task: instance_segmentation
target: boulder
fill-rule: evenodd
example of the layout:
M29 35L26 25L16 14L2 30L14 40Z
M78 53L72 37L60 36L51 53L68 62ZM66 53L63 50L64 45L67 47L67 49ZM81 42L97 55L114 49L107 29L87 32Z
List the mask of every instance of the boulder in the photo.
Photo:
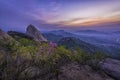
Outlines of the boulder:
M41 42L44 41L42 42L47 42L47 40L42 34L39 30L32 25L29 25L26 30L26 34L34 38L34 40Z
M114 78L118 80L120 80L120 60L110 59L112 58L108 58L106 59L102 62L100 64L100 68L103 70L109 75Z
M9 39L9 40L13 40L14 39L5 32L0 29L0 40Z
M19 78L23 79L26 78L34 78L40 75L40 71L42 71L37 67L28 67L30 68L26 68L20 75Z
M17 46L19 45L19 42L18 42L13 38L10 36L5 32L0 29L0 47L1 49L5 49L6 50L8 48L10 48L14 46L12 45Z

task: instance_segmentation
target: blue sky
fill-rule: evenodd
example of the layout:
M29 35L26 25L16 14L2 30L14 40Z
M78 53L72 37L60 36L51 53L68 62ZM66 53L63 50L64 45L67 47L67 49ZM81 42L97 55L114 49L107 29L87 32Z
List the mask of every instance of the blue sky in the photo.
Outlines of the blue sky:
M25 28L30 24L32 24L36 26L41 30L48 30L61 29L70 30L87 29L99 29L103 30L104 29L108 30L110 29L114 29L118 30L120 26L119 27L120 17L120 0L0 0L0 28L1 28L6 31L8 30L25 31ZM108 24L106 27L105 24ZM103 25L103 26L101 25L102 23ZM114 26L113 24L114 22Z

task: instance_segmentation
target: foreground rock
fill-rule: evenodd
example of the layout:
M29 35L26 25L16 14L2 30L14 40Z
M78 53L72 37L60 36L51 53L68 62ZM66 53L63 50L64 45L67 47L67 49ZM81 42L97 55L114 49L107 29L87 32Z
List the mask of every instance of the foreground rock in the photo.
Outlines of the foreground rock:
M47 42L47 40L42 34L42 32L41 34L39 30L36 30L38 29L33 26L34 25L29 25L26 30L27 35L28 35L34 38L34 40L41 42L43 41Z
M37 67L30 67L26 69L20 74L19 78L20 77L22 79L24 79L26 77L31 78L29 79L34 78L40 75L40 71L42 71Z
M68 64L66 65L61 67L60 69L61 75L59 75L59 80L114 80L103 73L99 73L93 70L92 69L90 66L86 65L80 65L76 63L70 63L72 64Z
M46 74L46 70L44 68L42 69L41 67L41 69L37 67L30 67L26 69L25 70L19 77L22 79L26 78L24 77L30 77L28 78L35 80L33 79L38 80L115 80L111 78L105 74L101 72L94 71L90 66L86 65L81 65L77 63L67 63L64 65L59 67L61 68L58 69L59 73L58 75L53 74L55 73L47 72Z
M118 80L120 80L120 60L110 59L112 58L108 58L103 62L101 62L101 65L100 63L101 67L102 71L103 70L109 75L114 78Z

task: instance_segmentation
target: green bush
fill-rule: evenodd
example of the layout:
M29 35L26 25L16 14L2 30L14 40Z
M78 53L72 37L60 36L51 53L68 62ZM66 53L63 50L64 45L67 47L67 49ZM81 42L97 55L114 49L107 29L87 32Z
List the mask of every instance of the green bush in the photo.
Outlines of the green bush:
M17 41L19 42L21 42L19 43L25 46L27 46L32 45L32 46L36 45L37 47L38 43L32 40L26 39L27 38L22 38Z
M16 51L18 44L15 40L9 40L9 38L5 38L2 40L0 40L0 47L1 47L6 50L10 52Z
M100 67L99 62L105 60L103 59L107 58L107 55L104 55L106 54L99 51L96 51L95 54L94 53L91 57L91 62L89 63L91 67L92 66L93 69L97 70L101 69L98 67Z
M80 63L86 63L86 61L90 59L90 57L86 52L79 48L76 49L77 53L75 55L75 60L79 62Z
M105 58L108 56L104 54L106 53L102 53L98 51L95 51L97 52L93 55L93 59L97 62L98 62L105 59Z
M69 58L69 59L73 59L73 55L71 51L66 49L65 47L61 46L60 46L56 48L55 53L55 54L59 54L60 56L64 56L63 55Z

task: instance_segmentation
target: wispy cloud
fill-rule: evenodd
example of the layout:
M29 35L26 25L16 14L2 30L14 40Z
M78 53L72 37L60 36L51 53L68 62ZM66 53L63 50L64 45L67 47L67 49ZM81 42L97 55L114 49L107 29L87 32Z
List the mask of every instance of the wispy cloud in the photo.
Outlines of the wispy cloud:
M3 28L23 30L27 25L32 24L36 25L42 29L56 29L61 27L68 28L68 26L78 26L80 27L84 25L84 26L97 25L106 23L111 22L115 22L120 21L120 0L81 0L0 0L0 25L4 26L3 27ZM73 29L70 27L69 27L69 28Z

